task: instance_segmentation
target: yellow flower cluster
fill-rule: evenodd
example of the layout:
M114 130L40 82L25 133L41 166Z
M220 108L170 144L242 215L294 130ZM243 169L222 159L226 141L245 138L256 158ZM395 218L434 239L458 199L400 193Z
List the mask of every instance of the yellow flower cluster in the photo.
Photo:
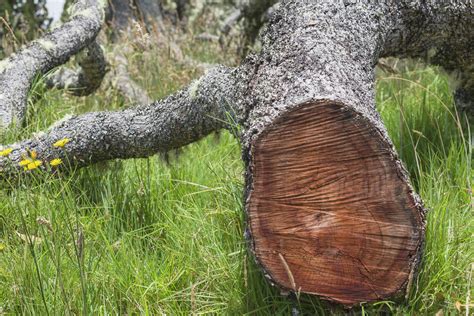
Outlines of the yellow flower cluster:
M19 166L24 168L25 171L28 171L36 169L44 163L42 161L37 159L38 156L36 151L32 150L27 150L28 155L24 154L22 156L22 160L18 164ZM64 138L57 141L53 144L53 147L58 148L63 148L66 144L70 142L70 138ZM0 157L7 157L13 152L13 148L7 148L0 150ZM58 158L50 160L49 165L52 167L56 167L63 163L62 159Z
M42 165L42 162L43 161L35 159L37 158L37 152L35 151L28 151L29 156L23 155L23 161L22 159L19 163L19 166L24 167L25 172L26 171L33 170L37 168Z
M6 157L14 150L11 148L7 148L1 151L0 152L0 157Z
M31 162L26 165L26 167L24 167L24 170L33 170L37 168L42 165L42 161L38 160L35 160Z
M64 138L57 141L53 144L53 147L58 148L63 148L66 144L70 142L70 139L68 138ZM55 167L63 163L62 159L58 158L54 159L49 162L50 166Z

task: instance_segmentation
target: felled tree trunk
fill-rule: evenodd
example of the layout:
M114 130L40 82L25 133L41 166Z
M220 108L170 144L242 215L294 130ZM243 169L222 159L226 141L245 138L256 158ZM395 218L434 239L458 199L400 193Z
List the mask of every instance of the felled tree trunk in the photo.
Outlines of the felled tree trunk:
M386 299L403 293L413 278L421 257L425 226L425 210L409 182L408 176L393 147L383 123L375 109L374 86L374 69L379 56L417 56L424 52L436 50L435 62L440 65L462 68L472 60L472 8L468 3L428 4L424 1L403 1L372 4L349 1L342 2L285 0L273 15L264 34L261 54L248 57L240 67L233 69L217 67L183 90L161 101L124 111L89 113L63 121L37 137L11 145L12 153L0 162L5 176L9 175L29 149L36 151L43 168L48 168L48 162L58 157L77 167L114 158L144 157L184 146L222 128L232 128L236 122L242 126L243 158L246 164L245 207L247 214L249 244L265 274L272 282L285 290L316 295L349 306L362 302ZM54 148L53 143L61 139L70 140L62 149Z
M290 1L274 17L264 38L264 48L257 61L256 71L250 83L255 105L250 112L243 139L245 159L247 163L246 200L249 228L248 238L255 256L270 280L288 290L313 294L348 305L364 301L380 300L392 296L405 288L419 261L424 235L424 210L418 197L410 186L407 175L394 150L383 123L375 109L374 94L374 70L380 51L392 29L397 25L400 12L387 6L371 6L356 4L345 6L321 2L317 3Z

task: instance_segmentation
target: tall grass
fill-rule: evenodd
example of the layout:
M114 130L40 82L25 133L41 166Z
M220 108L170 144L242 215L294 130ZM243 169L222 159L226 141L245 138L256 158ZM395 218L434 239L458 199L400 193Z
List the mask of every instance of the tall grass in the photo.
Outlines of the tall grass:
M59 177L36 173L34 177L4 184L0 193L0 314L148 314L152 315L215 314L238 315L342 314L348 311L307 296L285 297L267 283L248 252L243 236L244 222L242 199L243 178L239 144L229 133L223 133L189 146L167 164L158 157L110 162L93 166ZM414 185L429 209L426 242L421 269L406 299L361 305L350 312L357 314L391 313L396 314L434 314L441 310L446 314L466 313L466 301L472 293L472 272L474 258L472 200L472 149L469 126L462 115L455 112L446 77L436 69L412 65L400 74L379 76L377 87L377 104L399 153L411 174ZM57 91L45 91L39 79L32 93L27 127L1 135L0 143L8 143L31 135L67 114L124 107L123 99L113 93L104 92L82 99L67 96ZM153 54L129 56L136 77L156 99L166 95L198 76L198 71L180 66L160 51ZM216 46L200 46L194 58L209 62L217 60Z

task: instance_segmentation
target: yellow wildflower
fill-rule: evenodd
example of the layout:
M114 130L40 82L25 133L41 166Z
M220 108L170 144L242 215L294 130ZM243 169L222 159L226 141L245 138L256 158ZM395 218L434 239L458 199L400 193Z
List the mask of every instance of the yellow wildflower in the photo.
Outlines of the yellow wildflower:
M26 166L34 161L30 160L32 159L27 158L19 162L19 166Z
M52 160L51 159L50 164L53 168L54 167L59 165L62 164L62 160L59 158L57 158Z
M37 158L37 152L35 151L30 151L30 156L33 160Z
M57 148L61 148L65 146L70 140L71 139L66 138L62 138L64 139L59 140L52 145Z
M25 170L33 170L37 168L41 165L42 165L42 161L38 160L34 160L34 161L28 164L25 168Z
M12 148L9 148L5 149L1 151L0 150L0 155L1 157L5 157L9 155L13 150Z

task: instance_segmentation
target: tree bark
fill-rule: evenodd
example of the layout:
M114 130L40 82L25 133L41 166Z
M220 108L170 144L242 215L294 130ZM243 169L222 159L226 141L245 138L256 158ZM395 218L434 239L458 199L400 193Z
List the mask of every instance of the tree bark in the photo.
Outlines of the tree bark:
M7 127L14 121L21 121L25 115L27 103L27 95L34 78L38 75L44 74L55 67L63 64L72 56L91 43L95 38L101 27L103 15L103 4L95 0L80 0L75 5L75 14L70 21L49 33L42 38L34 41L7 59L0 62L0 126Z
M254 43L258 36L259 32L263 25L265 20L265 14L269 8L270 8L279 0L245 0L241 9L242 14L245 18L245 27L244 25L246 40L247 38L248 43Z
M65 89L72 94L78 96L83 96L88 95L96 91L101 85L106 73L107 63L102 49L97 41L93 41L88 47L78 54L78 69L74 70L67 68L61 68L46 78L46 83L49 88Z
M160 31L164 31L163 20L163 12L161 2L161 0L136 0L133 7L131 0L111 0L106 20L113 31L113 37L116 39L122 35L121 33L126 32L129 30L131 22L136 21L141 22L146 27L148 31L156 30Z
M403 293L413 279L421 258L425 227L425 209L410 184L407 173L395 151L382 121L375 108L374 69L380 56L415 57L427 52L435 52L432 62L450 69L463 69L472 65L473 9L469 2L431 3L424 1L389 1L373 4L356 1L319 1L285 0L271 18L263 37L263 48L258 55L250 56L237 69L215 68L184 90L159 102L120 112L89 113L62 122L36 138L12 145L13 153L0 161L4 174L9 175L27 150L36 150L46 169L50 159L59 157L77 167L100 161L117 158L143 157L184 146L222 128L234 128L236 123L242 126L243 159L246 164L245 205L248 228L246 236L258 262L271 282L285 290L316 295L349 306L362 302L386 299ZM53 148L52 144L63 137L71 140L62 150Z
M165 153L196 141L225 126L227 119L226 114L227 110L226 105L234 103L232 87L236 85L233 71L224 67L217 67L209 72L198 81L194 82L187 88L161 101L138 107L115 112L95 112L69 118L57 123L45 132L36 135L34 139L27 140L8 146L13 150L7 158L0 158L0 168L4 177L16 176L22 169L18 167L20 162L29 156L29 152L33 151L37 153L37 159L43 162L41 167L47 169L50 161L59 157L64 162L59 168L81 167L102 161L118 158L134 158L147 157L160 152ZM65 139L70 141L62 148L53 147L56 142Z
M245 41L242 50L242 55L245 56L248 52L250 46L254 44L262 27L269 17L265 14L279 2L278 0L242 0L238 6L224 21L220 29L221 35L220 39L221 45L224 45L224 37L228 35L231 30L237 23L243 19L244 21L243 33Z

